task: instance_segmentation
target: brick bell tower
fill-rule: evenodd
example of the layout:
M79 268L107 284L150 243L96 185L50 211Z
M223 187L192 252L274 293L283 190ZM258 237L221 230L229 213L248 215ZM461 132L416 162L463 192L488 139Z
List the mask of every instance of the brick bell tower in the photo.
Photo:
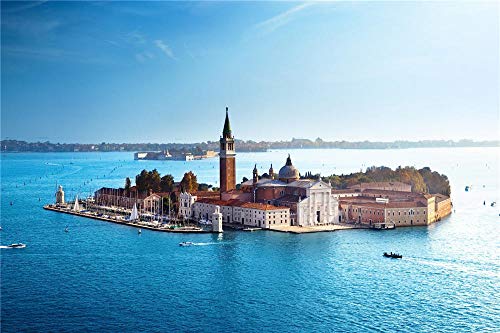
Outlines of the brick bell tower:
M220 193L227 192L236 188L235 161L235 155L234 138L232 135L228 114L228 107L226 107L226 114L223 131L220 140Z

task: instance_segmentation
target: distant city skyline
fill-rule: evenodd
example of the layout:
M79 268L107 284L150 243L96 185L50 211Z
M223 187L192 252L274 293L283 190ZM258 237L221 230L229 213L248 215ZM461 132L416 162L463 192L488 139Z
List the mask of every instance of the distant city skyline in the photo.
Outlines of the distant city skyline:
M498 2L402 2L392 3L344 2L312 3L286 2L41 2L1 2L1 138L69 143L127 142L187 142L218 141L227 105L235 137L242 140L271 141L319 137L326 141L377 141L450 139L497 140L499 136L499 35Z

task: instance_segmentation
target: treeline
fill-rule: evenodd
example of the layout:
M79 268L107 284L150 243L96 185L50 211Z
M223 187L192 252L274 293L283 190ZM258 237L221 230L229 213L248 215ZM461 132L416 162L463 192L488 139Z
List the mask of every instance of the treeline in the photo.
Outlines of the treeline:
M257 152L266 151L269 149L306 149L325 148L348 149L390 149L462 147L496 147L500 146L500 141L496 140L490 141L484 141L462 140L458 141L444 140L404 141L384 142L380 142L360 141L356 142L340 141L325 141L320 138L315 140L305 139L293 139L289 141L262 141L258 142L251 140L236 140L236 150L242 152ZM195 155L201 154L207 150L219 151L219 141L210 141L198 143L166 143L162 144L154 143L107 143L89 144L67 143L36 142L30 143L25 141L11 140L1 140L1 152L112 152L123 151L127 152L148 151L160 151L169 150L173 155L180 154L191 153Z
M419 192L435 194L438 193L449 196L451 192L449 181L446 175L433 171L428 167L417 169L413 167L399 167L394 170L385 166L377 167L373 166L368 168L363 172L352 173L347 175L333 175L321 178L328 183L328 180L335 189L344 189L361 183L398 181L411 185L412 192ZM320 175L314 175L306 172L307 178L316 178Z
M176 190L194 193L197 191L218 190L218 188L213 188L212 185L203 183L199 184L197 180L197 176L191 171L185 173L182 179L179 183L176 183L174 177L170 174L161 176L157 169L150 170L152 171L142 170L135 178L135 185L138 192L142 193L152 191L153 193L166 192L172 192ZM131 186L131 180L127 177L125 181L125 190L130 190Z

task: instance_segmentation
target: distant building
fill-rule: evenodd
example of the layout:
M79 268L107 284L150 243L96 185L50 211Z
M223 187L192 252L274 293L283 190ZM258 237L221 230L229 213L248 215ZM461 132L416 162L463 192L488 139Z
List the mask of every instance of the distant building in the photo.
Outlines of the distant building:
M362 183L355 185L349 187L350 190L359 190L363 191L367 189L379 190L396 191L407 192L411 192L411 185L409 184L404 183L396 181L392 182L376 182Z
M342 222L355 223L359 223L371 226L377 223L383 223L396 226L396 227L403 226L428 225L437 221L451 213L451 201L449 197L439 194L427 194L401 191L397 191L370 189L355 192L356 195L348 196L343 196L339 198L340 208L340 219Z

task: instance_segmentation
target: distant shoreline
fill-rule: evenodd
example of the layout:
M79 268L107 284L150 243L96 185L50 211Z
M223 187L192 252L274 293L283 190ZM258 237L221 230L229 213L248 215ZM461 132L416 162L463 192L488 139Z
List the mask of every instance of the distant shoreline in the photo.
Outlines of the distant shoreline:
M445 140L407 141L379 142L364 141L360 142L351 142L343 141L327 142L319 138L313 141L308 139L292 139L291 141L257 142L250 140L235 140L236 152L266 152L270 150L313 149L344 149L367 150L406 149L425 148L463 148L500 147L500 140L483 141L461 140L457 141ZM39 152L126 152L133 153L141 151L169 151L181 154L189 153L196 154L209 150L219 152L219 141L210 141L198 143L166 143L162 144L148 143L109 143L91 144L36 142L30 142L15 140L1 140L1 153Z
M445 147L441 146L429 147L414 147L392 148L327 148L323 147L307 148L297 148L293 147L289 148L271 148L266 150L250 151L237 151L237 153L263 153L271 151L275 151L302 150L368 150L372 151L379 150L397 150L420 149L443 149L466 148L500 148L500 145L496 146L457 146ZM30 153L28 154L37 153L44 153L42 154L51 153L124 153L133 154L133 151L99 151L94 151L1 151L0 154L13 154ZM169 159L165 160L166 161L172 161L185 162L184 160ZM145 161L148 159L138 160L141 161ZM159 159L155 161L164 161Z

